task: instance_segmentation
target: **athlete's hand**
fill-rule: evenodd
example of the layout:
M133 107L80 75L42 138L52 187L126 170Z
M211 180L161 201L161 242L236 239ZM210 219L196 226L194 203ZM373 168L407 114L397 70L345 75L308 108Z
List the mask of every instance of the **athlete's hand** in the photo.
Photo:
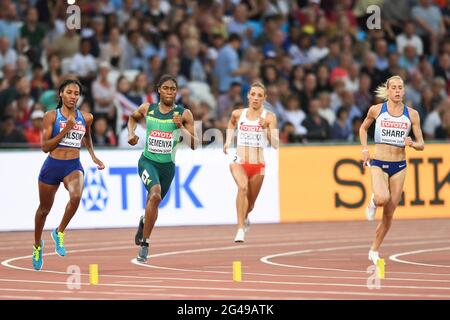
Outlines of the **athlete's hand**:
M367 149L362 151L362 157L363 165L366 166L370 166L370 155L368 150Z
M73 115L69 115L69 117L67 119L66 126L68 129L69 130L73 128L76 124L76 121Z
M178 112L174 112L173 117L173 121L177 127L178 129L182 127L183 126L181 117Z
M261 129L265 129L268 128L269 124L268 120L267 122L265 118L260 117L259 120L259 125L263 128Z
M95 164L97 165L97 169L102 170L106 167L105 166L102 161L95 157L92 159Z
M404 137L405 146L407 146L412 147L414 142L413 141L411 138L412 137L407 136L409 137Z
M128 143L133 146L137 144L139 139L139 137L133 133L132 135L128 135Z
M228 152L229 144L227 143L225 143L223 148L223 152L226 154L228 154Z

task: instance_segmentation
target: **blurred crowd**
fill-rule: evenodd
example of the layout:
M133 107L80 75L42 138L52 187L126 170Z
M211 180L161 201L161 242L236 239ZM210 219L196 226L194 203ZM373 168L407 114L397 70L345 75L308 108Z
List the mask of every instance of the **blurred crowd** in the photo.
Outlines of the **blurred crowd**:
M177 101L191 110L204 135L204 144L212 140L205 131L214 128L224 132L232 110L246 106L246 96L252 81L262 81L267 87L266 108L277 115L282 143L337 142L357 142L360 125L371 105L380 102L374 95L374 89L392 75L400 75L405 81L405 103L419 111L425 139L450 140L450 0L291 0L120 0L74 1L80 10L80 16L63 0L0 0L0 146L40 146L44 113L56 107L58 100L58 84L66 77L77 77L85 87L78 108L94 113L93 136L94 145L127 147L127 118L142 103L159 101L154 87L160 76L167 73L176 76L179 88ZM138 126L137 135L145 136L145 123ZM67 28L79 17L80 29ZM377 22L377 12L382 14ZM381 9L373 11L374 5Z

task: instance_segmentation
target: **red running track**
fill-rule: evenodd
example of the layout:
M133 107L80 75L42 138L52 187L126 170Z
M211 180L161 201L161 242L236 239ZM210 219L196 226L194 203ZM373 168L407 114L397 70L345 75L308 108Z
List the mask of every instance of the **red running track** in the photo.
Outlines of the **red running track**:
M377 279L367 258L367 254L376 228L376 222L332 222L252 225L244 243L233 243L236 226L156 227L151 238L148 264L138 264L135 259L138 249L134 244L134 229L66 230L67 257L60 257L56 255L49 231L44 232L45 245L43 271L33 271L31 264L33 232L0 232L0 299L163 299L167 300L250 299L264 300L273 299L450 299L450 219L395 221L380 251L386 262L385 279ZM99 285L89 285L88 264L99 264ZM232 261L242 261L242 282L233 282L232 276ZM70 266L78 266L81 272L79 290L70 286L78 286L76 274L67 273Z

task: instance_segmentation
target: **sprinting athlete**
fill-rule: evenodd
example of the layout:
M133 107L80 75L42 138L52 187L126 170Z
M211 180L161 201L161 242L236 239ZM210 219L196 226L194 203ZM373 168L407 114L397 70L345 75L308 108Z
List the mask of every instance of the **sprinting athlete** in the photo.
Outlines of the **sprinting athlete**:
M82 87L79 81L73 79L69 79L62 82L59 88L59 102L56 110L48 111L44 116L42 150L46 153L50 152L40 171L39 178L39 198L40 202L35 217L35 243L33 247L32 263L35 270L41 270L43 263L43 254L44 242L41 238L46 219L52 207L56 193L62 181L70 196L60 226L52 230L51 235L56 247L55 251L60 256L66 256L66 251L64 243L65 229L73 217L79 205L84 185L84 171L80 161L80 149L83 141L92 159L100 171L106 167L94 154L91 134L92 114L77 110L76 105L81 93Z
M147 262L148 250L148 241L158 216L158 206L167 193L169 189L175 174L175 157L176 147L180 137L189 144L192 149L196 148L198 142L194 134L194 121L191 111L175 103L177 91L177 82L174 76L168 75L163 75L160 80L157 87L161 102L152 104L144 103L130 116L128 123L128 141L130 145L135 145L139 138L135 133L136 126L141 119L145 118L147 130L145 148L138 162L138 173L148 192L145 213L140 219L135 241L140 247L137 260L142 263Z
M360 139L362 146L362 157L365 165L370 166L373 193L366 210L367 220L374 220L377 207L383 207L383 217L376 230L376 235L369 253L368 258L376 265L380 258L378 250L392 224L393 215L400 200L406 175L406 146L420 151L424 150L424 142L420 125L420 119L417 111L403 103L404 89L404 83L401 77L392 75L385 84L377 88L376 92L377 96L385 100L383 103L371 106L365 119L360 128ZM373 157L370 156L367 144L367 132L369 127L375 120L375 151ZM415 141L409 136L411 129L415 137Z
M237 130L237 148L236 153L230 166L230 170L238 188L236 203L237 211L237 231L234 242L244 242L246 232L248 232L250 224L248 217L253 208L263 183L265 163L264 158L264 149L267 139L274 148L278 148L279 143L277 125L277 120L275 114L264 109L263 104L266 97L266 89L262 83L257 82L252 84L248 96L249 108L234 110L228 124L226 140L223 151L226 155L234 137L235 130Z

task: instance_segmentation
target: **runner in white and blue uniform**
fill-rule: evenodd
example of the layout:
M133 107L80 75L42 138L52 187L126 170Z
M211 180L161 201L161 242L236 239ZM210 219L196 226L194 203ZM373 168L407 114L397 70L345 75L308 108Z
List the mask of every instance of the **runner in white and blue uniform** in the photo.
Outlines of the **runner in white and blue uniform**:
M46 218L52 207L56 193L61 182L68 191L70 197L61 222L58 227L52 230L51 236L55 244L55 251L60 256L65 256L66 252L64 244L64 231L78 208L84 185L84 171L79 159L82 141L85 145L93 161L99 169L104 169L104 165L94 154L90 130L94 115L77 110L76 105L81 93L81 85L77 80L69 79L62 82L59 88L59 95L60 99L57 109L49 111L44 115L44 122L42 148L44 152L49 154L42 167L39 174L39 205L35 217L35 243L33 247L32 263L35 270L41 270L43 263L43 252L44 242L41 238Z
M378 87L376 91L377 97L384 99L383 103L371 106L365 119L360 128L360 139L362 146L362 157L365 165L370 166L373 193L366 210L367 220L374 220L377 206L383 208L383 217L376 230L376 236L369 253L369 259L376 265L380 258L378 250L391 225L394 212L401 198L406 174L406 157L405 146L410 147L420 151L424 149L424 143L420 123L419 115L417 111L403 103L404 89L404 83L401 77L395 76L389 78L383 86ZM373 157L370 156L367 144L367 130L375 120L375 132L374 136L375 148ZM409 136L411 129L415 137L415 141Z

